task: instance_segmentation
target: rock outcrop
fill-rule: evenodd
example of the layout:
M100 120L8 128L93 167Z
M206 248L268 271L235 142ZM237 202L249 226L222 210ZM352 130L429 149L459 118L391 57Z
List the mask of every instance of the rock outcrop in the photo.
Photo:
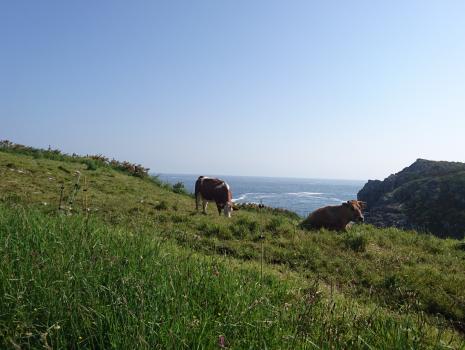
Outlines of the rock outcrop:
M376 226L383 227L393 226L401 228L430 232L437 236L444 237L464 238L465 234L465 164L456 162L434 161L419 159L411 165L398 173L391 175L383 181L375 180L369 180L358 194L358 199L367 202L366 221Z

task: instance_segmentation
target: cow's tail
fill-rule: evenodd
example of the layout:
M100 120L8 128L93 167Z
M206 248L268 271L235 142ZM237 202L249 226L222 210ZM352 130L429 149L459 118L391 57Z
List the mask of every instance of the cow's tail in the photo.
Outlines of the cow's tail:
M199 199L200 192L200 188L202 180L205 177L201 176L196 180L195 187L195 192L194 190L196 205L196 210L198 211L199 204L200 198Z

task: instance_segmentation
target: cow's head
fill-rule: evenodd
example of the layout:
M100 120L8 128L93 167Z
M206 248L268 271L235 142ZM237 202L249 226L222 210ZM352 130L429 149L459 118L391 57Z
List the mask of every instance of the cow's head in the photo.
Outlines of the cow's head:
M231 202L227 202L225 203L217 203L217 206L219 215L221 215L221 212L223 212L225 216L230 218L232 213L234 209L233 203Z
M366 204L362 202L355 200L350 200L342 204L346 208L347 208L350 221L357 222L362 222L364 221L364 217L362 211L364 208Z

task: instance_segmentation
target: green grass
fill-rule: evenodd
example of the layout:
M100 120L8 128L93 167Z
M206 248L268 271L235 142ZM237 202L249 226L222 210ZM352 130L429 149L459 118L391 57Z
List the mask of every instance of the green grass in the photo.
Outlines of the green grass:
M108 348L215 348L222 335L230 348L276 348L357 347L362 348L377 347L413 348L441 346L447 343L454 344L458 339L453 333L429 326L425 317L395 317L370 306L361 306L342 297L324 298L316 282L303 287L307 282L301 283L295 278L285 278L267 270L262 276L257 266L219 257L206 257L159 239L157 233L147 229L131 232L112 228L98 220L87 220L85 216L44 216L41 211L1 205L0 210L0 252L2 257L1 280L2 302L0 306L0 331L2 346L70 348L75 347Z
M196 214L194 199L181 191L148 178L142 179L105 167L90 168L85 164L0 152L0 242L0 287L4 297L0 304L0 347L13 348L17 345L22 347L87 348L218 348L218 338L223 335L229 348L464 348L465 296L465 252L462 248L463 242L393 229L378 229L365 225L355 226L345 234L322 231L309 232L298 229L299 220L288 213L263 209L244 209L234 213L232 219L218 216L216 208L208 207L209 215ZM76 171L81 173L75 200L68 206L77 180ZM58 210L62 186L66 210Z

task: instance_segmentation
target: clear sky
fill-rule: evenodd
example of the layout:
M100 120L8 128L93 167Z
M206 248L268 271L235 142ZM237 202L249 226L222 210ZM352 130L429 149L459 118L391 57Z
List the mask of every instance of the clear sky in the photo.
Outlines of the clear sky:
M100 153L119 159L142 163L156 172L361 179L382 178L407 166L417 158L465 161L465 1L429 0L375 1L291 1L257 0L75 1L0 1L0 138L34 146L59 148L68 153Z

